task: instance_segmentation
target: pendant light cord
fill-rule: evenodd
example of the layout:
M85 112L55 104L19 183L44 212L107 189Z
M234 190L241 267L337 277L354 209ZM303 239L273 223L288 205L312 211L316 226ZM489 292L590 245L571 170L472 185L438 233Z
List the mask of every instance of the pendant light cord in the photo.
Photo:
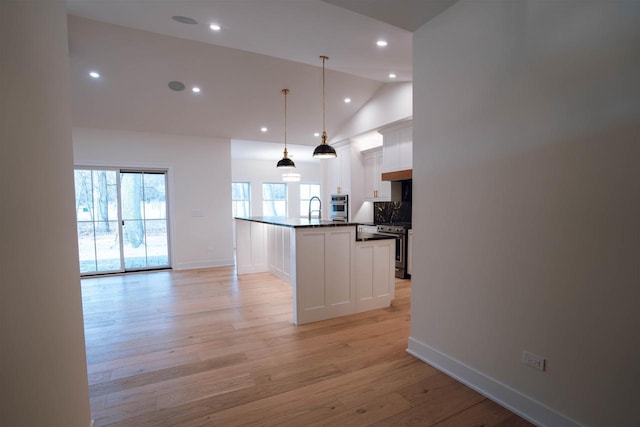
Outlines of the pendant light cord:
M286 151L287 143L287 94L288 90L283 90L284 96L284 101L285 99L284 106L284 127L285 125L284 134L284 139L285 149Z
M285 102L284 103L284 146L285 156L287 153L287 94L289 93L289 89L282 89L282 91L281 91L284 95Z
M323 77L322 81L323 93L323 131L327 130L326 129L325 118L325 61L326 57L322 56L323 64Z
M326 56L319 56L322 60L322 68L323 66L322 75L322 99L323 121L323 125L322 144L326 144L326 138L327 140L326 131L325 108L325 61L330 58Z

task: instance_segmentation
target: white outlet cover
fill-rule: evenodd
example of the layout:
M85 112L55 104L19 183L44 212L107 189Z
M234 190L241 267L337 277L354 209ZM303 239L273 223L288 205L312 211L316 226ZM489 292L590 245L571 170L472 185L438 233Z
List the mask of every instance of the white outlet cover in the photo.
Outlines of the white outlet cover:
M546 360L542 357L534 354L527 351L523 351L522 359L523 363L533 368L543 371L545 371Z

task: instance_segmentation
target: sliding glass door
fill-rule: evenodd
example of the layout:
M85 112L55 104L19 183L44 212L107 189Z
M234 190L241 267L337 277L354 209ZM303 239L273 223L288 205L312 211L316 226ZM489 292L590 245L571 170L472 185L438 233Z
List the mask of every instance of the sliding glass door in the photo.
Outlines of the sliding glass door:
M121 189L123 236L123 254L125 270L165 267L169 266L168 245L165 173L124 171L120 173L121 181Z
M75 169L76 210L77 214L78 242L81 274L97 274L169 267L168 225L166 195L166 172L107 169L92 169Z

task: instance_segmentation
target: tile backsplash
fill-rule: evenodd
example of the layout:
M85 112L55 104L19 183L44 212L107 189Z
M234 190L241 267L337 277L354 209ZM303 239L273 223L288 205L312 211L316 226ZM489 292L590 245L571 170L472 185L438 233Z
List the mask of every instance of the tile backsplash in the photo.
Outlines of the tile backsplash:
M402 223L411 223L411 202L374 202L373 216L374 224L386 224L391 223L395 224Z

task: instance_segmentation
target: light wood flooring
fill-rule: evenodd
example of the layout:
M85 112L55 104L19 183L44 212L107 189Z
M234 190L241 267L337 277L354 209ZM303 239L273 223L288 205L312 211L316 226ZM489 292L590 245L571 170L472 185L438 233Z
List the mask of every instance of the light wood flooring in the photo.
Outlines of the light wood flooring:
M299 326L292 325L292 292L288 285L268 273L237 276L232 267L182 272L168 271L82 279L82 287L92 416L98 426L233 426L240 425L285 426L532 426L528 422L406 353L410 322L410 280L396 280L396 297L390 308Z

